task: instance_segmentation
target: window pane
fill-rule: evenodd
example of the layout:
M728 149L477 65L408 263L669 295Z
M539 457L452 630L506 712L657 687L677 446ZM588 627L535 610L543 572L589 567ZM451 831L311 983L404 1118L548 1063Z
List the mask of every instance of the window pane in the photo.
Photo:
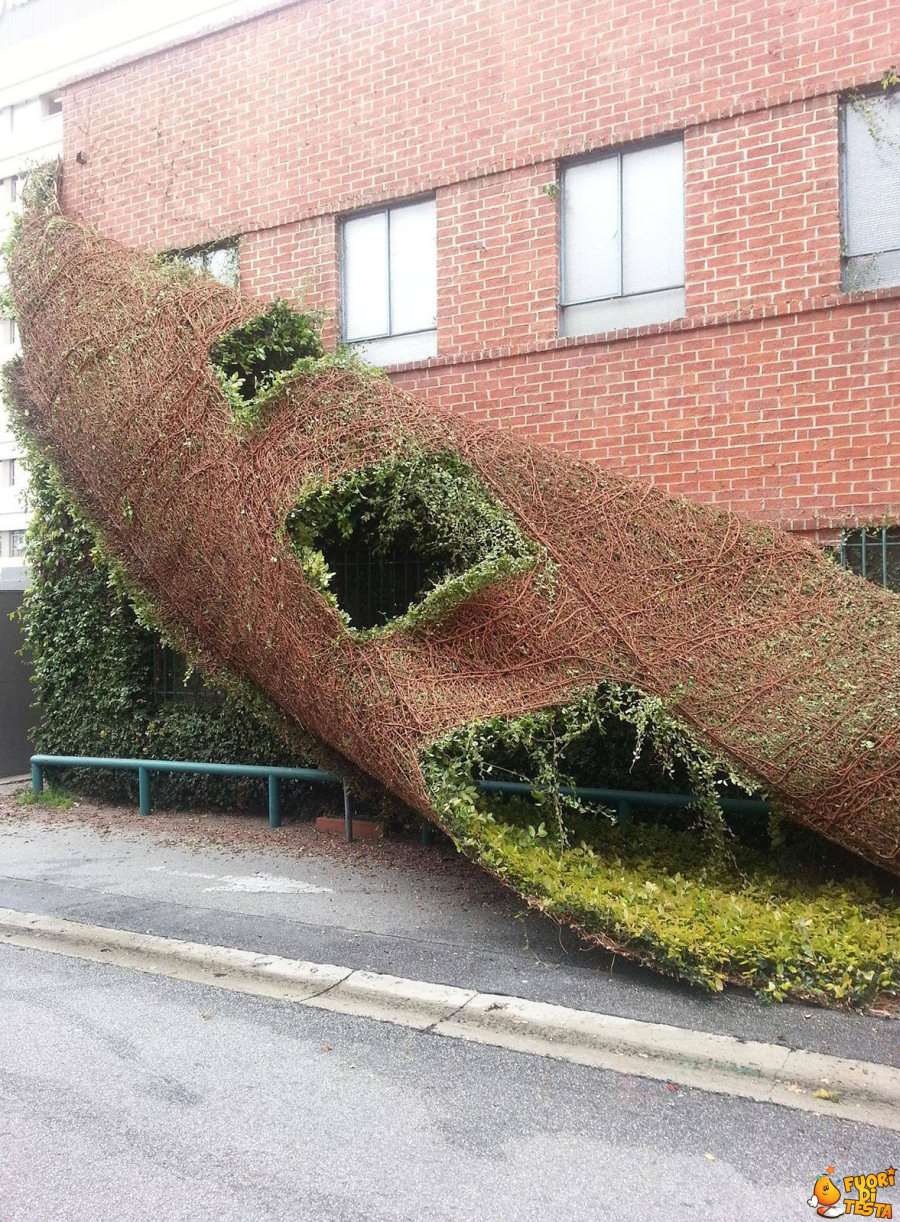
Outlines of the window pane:
M900 250L875 254L862 255L844 259L842 285L845 291L852 292L872 290L887 286L900 285Z
M388 220L386 212L380 212L345 221L343 227L343 324L344 338L351 340L387 334L389 329L388 304Z
M391 335L430 329L436 326L437 290L436 210L434 200L394 209L390 211L390 239Z
M623 289L623 293L640 293L684 285L683 145L678 141L632 152L623 156Z
M865 97L845 107L845 253L849 256L871 254L900 247L900 191L896 188L900 177L900 95Z
M239 280L237 251L235 247L229 246L206 251L204 258L204 266L214 278L221 283L230 287L238 287Z
M396 335L355 343L354 348L368 363L378 366L396 365L430 358L437 355L437 333L435 329L424 331Z
M619 208L618 190L619 162L617 156L571 166L565 171L563 189L563 302L575 302L612 296L620 293Z

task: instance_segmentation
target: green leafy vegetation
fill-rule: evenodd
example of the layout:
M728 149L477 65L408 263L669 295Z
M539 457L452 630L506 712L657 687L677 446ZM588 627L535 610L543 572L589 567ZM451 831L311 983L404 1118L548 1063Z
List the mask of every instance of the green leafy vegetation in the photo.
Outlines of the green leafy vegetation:
M248 684L231 684L215 702L161 702L154 683L154 651L145 608L137 607L115 567L110 565L91 530L62 489L48 461L31 452L29 497L33 514L28 543L33 582L25 596L22 614L33 674L36 701L43 713L36 731L37 750L49 754L161 758L303 766L311 760L284 739L276 710ZM155 804L209 803L229 807L261 806L265 800L264 783L247 779L160 774L153 779ZM66 775L83 792L110 798L136 798L136 781L132 774L89 769ZM288 781L283 784L285 813L294 813L323 798L323 790Z
M250 430L264 422L267 407L278 397L285 384L307 372L320 371L330 367L361 368L362 364L352 350L342 345L333 353L326 353L320 337L321 317L318 313L298 311L283 300L275 299L264 312L243 325L223 335L210 351L210 359L237 424Z
M230 384L239 392L242 400L247 403L271 386L279 375L291 371L300 359L320 359L324 354L316 318L298 312L282 300L274 300L264 314L257 316L244 325L225 334L211 350L210 357Z
M775 1001L796 997L834 1004L864 1004L880 994L900 991L900 909L895 881L810 834L777 819L722 817L715 795L748 792L753 788L695 742L661 702L617 685L606 685L568 707L518 718L479 722L444 737L423 754L422 767L429 793L463 851L529 897L538 908L630 956L713 991L733 980ZM618 827L613 811L560 792L560 786L587 783L600 787L694 792L701 797L693 811L665 813L636 810L634 824ZM533 798L486 795L473 782L483 777L524 780L537 786Z
M67 790L59 787L52 786L38 792L30 789L22 791L17 798L19 804L31 806L35 805L58 809L70 809L74 804L74 798Z
M380 463L367 465L330 482L317 482L305 486L286 522L287 532L309 581L340 611L347 626L362 634L388 627L394 629L443 615L488 583L534 566L537 550L525 539L505 508L494 500L470 466L450 451L432 451L409 446ZM365 583L379 585L369 598Z

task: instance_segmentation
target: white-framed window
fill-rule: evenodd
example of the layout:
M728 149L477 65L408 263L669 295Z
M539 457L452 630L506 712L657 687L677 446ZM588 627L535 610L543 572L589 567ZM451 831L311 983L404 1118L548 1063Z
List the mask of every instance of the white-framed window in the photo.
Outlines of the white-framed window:
M10 558L16 558L23 557L25 552L25 537L26 533L24 529L9 531L9 554Z
M561 264L560 331L567 337L672 320L685 313L684 196L683 143L679 137L571 162L563 168L561 188Z
M0 320L0 344L15 345L18 339L18 330L15 318L8 316Z
M11 175L0 180L0 204L12 205L18 201L20 185L18 175Z
M858 95L842 106L841 174L842 184L842 259L843 287L849 291L900 285L900 92Z
M348 217L341 224L341 303L342 339L356 347L365 359L380 366L429 358L437 353L437 259L435 199L394 204Z
M11 105L9 109L9 124L11 132L20 132L32 127L41 119L43 112L40 97L34 97L22 102Z
M8 460L8 486L12 487L16 487L18 474L17 467L17 462L15 458Z

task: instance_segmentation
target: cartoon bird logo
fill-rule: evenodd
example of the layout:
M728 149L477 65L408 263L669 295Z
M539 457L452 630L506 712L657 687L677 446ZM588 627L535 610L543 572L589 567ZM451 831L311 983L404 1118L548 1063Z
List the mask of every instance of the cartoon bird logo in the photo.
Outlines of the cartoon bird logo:
M838 1204L841 1193L830 1178L834 1171L834 1166L828 1166L825 1174L818 1177L814 1183L813 1196L809 1198L807 1204L816 1209L818 1215L827 1218L834 1218L843 1215L845 1211L843 1206Z

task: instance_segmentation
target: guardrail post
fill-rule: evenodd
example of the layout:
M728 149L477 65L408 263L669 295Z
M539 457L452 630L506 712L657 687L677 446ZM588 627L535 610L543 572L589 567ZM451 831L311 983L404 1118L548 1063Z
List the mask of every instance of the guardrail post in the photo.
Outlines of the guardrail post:
M280 794L279 779L277 775L270 773L268 779L268 794L269 824L271 828L277 828L281 826L280 807Z
M149 770L141 766L138 770L139 804L139 814L148 816L151 812L150 777Z
M619 826L627 826L631 824L632 820L632 813L631 804L624 799L620 799L617 804L618 815L617 822Z
M43 791L44 786L43 769L41 765L35 762L31 762L31 780L33 792L37 794Z
M347 843L353 842L353 829L352 810L350 793L345 783L343 787L344 795L345 833L345 838Z
M419 843L423 846L431 846L433 843L433 837L432 828L430 824L426 822L422 822L420 826L419 837Z

